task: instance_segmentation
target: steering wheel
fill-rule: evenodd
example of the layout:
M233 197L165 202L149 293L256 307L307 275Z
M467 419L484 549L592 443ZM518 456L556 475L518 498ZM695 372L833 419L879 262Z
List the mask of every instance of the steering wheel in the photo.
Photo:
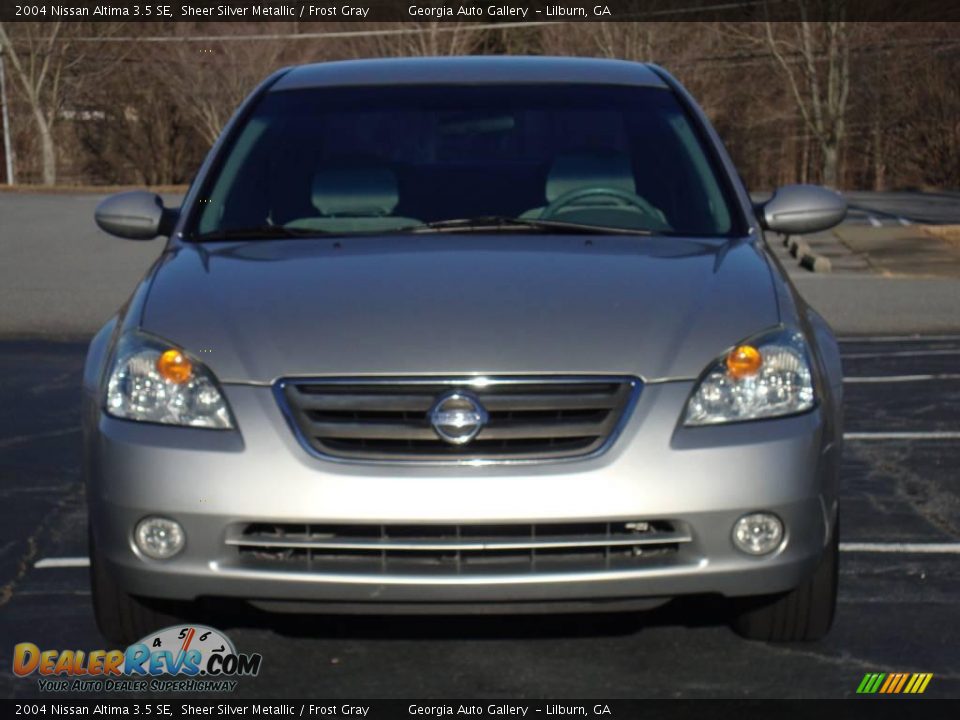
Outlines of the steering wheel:
M633 193L614 188L602 187L588 187L586 188L575 188L559 196L544 209L539 218L544 220L554 218L562 210L577 203L585 198L600 197L608 197L619 201L618 205L632 207L656 220L658 226L663 226L662 213L647 201Z

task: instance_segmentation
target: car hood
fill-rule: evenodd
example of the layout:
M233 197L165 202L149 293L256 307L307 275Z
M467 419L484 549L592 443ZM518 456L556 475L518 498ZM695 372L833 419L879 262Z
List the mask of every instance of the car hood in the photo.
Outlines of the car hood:
M270 241L177 246L167 254L156 269L141 320L142 329L179 345L204 361L223 382L270 383L283 376L333 376L429 374L621 374L653 379L696 377L707 363L741 339L780 322L770 269L759 251L748 242L652 237L440 234L430 235Z

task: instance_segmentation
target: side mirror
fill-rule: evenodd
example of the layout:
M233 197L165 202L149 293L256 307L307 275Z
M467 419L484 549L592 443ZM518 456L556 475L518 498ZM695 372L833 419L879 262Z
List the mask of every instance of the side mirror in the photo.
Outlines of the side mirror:
M98 226L107 233L123 238L138 240L149 240L161 235L168 236L172 231L179 213L178 210L165 208L162 199L156 194L145 191L130 191L113 195L100 202L95 211L95 220Z
M771 199L757 208L758 217L765 229L786 234L804 234L826 230L838 224L845 218L847 209L846 201L838 193L819 186L809 185L787 185L776 190Z

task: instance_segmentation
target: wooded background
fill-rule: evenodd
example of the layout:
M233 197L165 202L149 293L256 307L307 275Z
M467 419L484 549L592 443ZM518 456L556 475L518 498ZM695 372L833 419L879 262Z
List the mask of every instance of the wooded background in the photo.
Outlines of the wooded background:
M814 22L576 23L506 28L454 23L90 23L84 22L0 23L16 183L169 185L189 182L215 137L243 97L270 72L285 65L346 58L478 54L582 55L657 62L672 72L693 93L717 127L750 189L761 190L792 182L817 182L844 189L960 189L960 23L852 22L829 18Z

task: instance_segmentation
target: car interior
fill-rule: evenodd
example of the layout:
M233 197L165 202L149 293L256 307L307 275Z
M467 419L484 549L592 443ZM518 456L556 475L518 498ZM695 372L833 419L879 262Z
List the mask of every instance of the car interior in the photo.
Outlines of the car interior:
M591 224L611 223L618 226L655 229L663 231L671 229L663 212L636 194L636 185L628 157L612 152L591 152L563 153L553 161L547 174L542 193L545 203L516 214L523 219L542 219ZM416 188L423 188L425 183L410 182L404 183L412 191L403 195L407 211L397 209L400 204L398 173L386 162L341 160L321 167L314 176L311 195L312 213L285 221L285 227L330 232L355 232L397 229L416 226L425 221L411 215L417 214ZM463 218L481 215L483 211L464 207ZM527 192L526 197L539 197L535 192Z
M254 117L236 141L199 221L199 233L277 225L295 230L339 233L395 231L437 221L491 216L583 224L674 234L712 235L729 233L732 224L726 201L701 145L684 114L669 94L652 90L649 108L573 105L553 89L544 92L544 105L523 106L525 94L508 89L503 111L485 96L465 97L462 107L443 99L442 88L429 100L439 107L366 107L364 95L356 100L360 108L321 105L323 91L284 92L266 98L263 117Z

